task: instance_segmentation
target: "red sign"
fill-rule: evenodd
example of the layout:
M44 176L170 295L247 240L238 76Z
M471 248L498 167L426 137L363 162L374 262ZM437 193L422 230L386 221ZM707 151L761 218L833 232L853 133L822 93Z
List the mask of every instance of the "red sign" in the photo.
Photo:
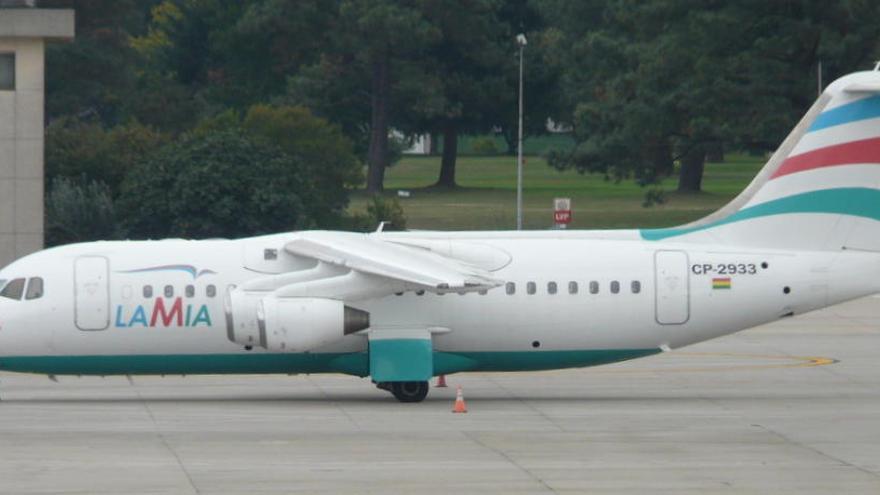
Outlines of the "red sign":
M554 212L554 220L556 224L569 224L571 221L571 210L558 210Z
M555 224L560 225L570 224L572 215L571 210L571 202L570 198L554 198L554 220Z

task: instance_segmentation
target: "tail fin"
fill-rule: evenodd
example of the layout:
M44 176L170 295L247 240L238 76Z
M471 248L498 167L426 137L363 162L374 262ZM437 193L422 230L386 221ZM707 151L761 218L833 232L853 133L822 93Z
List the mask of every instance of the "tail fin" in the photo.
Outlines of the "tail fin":
M850 74L837 80L826 89L747 188L731 202L716 212L695 222L675 228L641 231L642 237L649 240L668 239L685 242L719 243L755 247L824 250L854 249L880 251L880 70Z

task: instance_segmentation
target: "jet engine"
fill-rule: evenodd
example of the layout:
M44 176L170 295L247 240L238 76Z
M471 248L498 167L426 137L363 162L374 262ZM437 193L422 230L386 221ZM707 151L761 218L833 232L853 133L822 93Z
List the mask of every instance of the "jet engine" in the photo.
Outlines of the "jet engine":
M253 346L260 345L260 337L257 319L257 311L260 301L267 293L250 293L240 290L231 289L226 294L224 301L224 307L228 340L246 346Z
M261 345L271 351L280 352L307 352L327 344L335 342L347 335L369 327L369 313L347 306L341 301L323 298L292 297L288 298L266 297L261 300L257 310L257 320Z

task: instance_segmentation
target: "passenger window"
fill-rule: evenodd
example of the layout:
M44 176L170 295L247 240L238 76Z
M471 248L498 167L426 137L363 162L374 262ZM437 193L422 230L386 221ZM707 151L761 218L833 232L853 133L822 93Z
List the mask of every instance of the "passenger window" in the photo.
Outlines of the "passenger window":
M591 294L598 294L599 290L599 285L597 281L591 281L589 285Z
M506 293L507 295L511 295L515 294L516 290L516 284L513 282L507 282L505 286Z
M174 295L174 290L173 286L167 284L164 288L164 296L167 298L172 298Z
M212 298L216 296L216 287L213 285L208 285L206 288L206 293L207 297Z
M555 282L548 282L547 287L547 289L548 293L552 295L557 293L557 283Z
M488 294L488 290L484 289L483 290L479 290L478 293L480 295L486 295Z
M578 284L578 283L574 281L570 281L572 282L569 282L568 287L569 294L577 294L579 289Z
M631 284L631 290L633 294L637 294L640 293L641 287L641 285L639 281L632 281Z
M153 289L151 285L145 285L143 288L143 297L146 298L152 298L153 294Z
M11 281L6 285L0 294L0 296L16 300L20 300L22 295L24 291L25 283L25 278L19 278Z
M418 290L415 292L417 296L421 296L425 294L425 290Z
M534 295L536 292L536 283L534 282L528 282L527 285L527 293L530 295Z
M611 293L616 294L618 294L620 290L620 285L618 281L612 281L610 285L610 289Z
M29 279L25 296L25 299L30 300L37 299L43 296L43 289L44 283L42 278L38 277L34 277Z
M195 289L193 285L187 285L185 288L185 297L190 298L194 297L195 293Z
M264 250L264 260L277 260L278 256L278 250L276 249L267 248L265 249Z

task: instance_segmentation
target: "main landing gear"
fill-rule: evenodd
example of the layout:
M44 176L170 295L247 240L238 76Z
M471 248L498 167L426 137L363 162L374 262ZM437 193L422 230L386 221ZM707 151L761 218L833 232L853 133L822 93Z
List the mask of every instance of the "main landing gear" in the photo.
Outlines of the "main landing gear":
M429 389L429 382L425 381L415 381L411 382L382 382L377 384L377 387L384 390L390 391L398 401L405 403L415 403L423 401L427 396Z

